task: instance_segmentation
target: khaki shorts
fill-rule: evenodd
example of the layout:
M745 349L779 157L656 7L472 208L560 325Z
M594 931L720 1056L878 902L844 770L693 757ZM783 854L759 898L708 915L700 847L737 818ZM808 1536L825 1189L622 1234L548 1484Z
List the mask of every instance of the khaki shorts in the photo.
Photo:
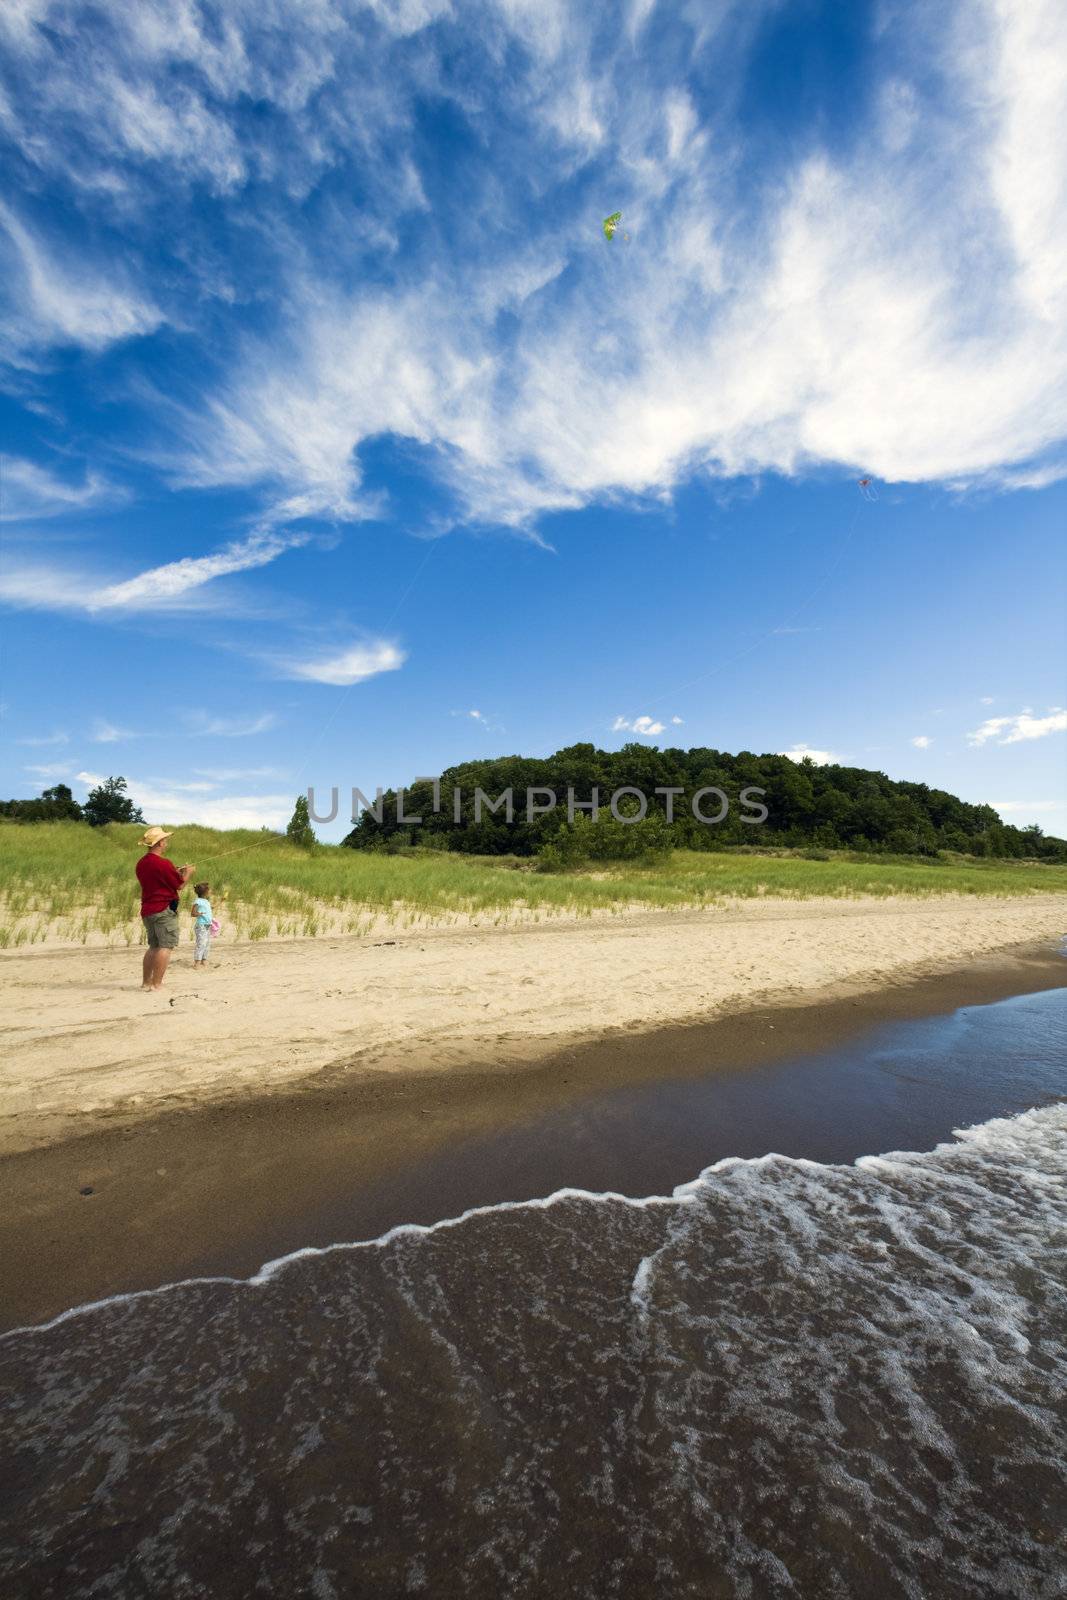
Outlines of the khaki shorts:
M160 912L142 917L147 936L147 941L149 949L176 949L179 944L179 913L166 909Z

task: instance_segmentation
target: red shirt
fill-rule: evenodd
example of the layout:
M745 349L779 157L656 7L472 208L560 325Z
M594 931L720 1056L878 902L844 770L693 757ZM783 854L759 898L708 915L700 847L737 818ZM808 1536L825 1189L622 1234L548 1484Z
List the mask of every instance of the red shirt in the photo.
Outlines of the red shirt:
M148 852L137 862L135 871L142 890L141 917L165 911L183 888L183 881L177 869L169 859Z

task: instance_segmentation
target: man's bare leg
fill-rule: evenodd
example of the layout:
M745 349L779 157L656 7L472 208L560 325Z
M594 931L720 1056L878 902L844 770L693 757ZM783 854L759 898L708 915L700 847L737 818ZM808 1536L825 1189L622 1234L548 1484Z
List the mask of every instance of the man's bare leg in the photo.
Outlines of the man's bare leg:
M154 963L154 958L157 952L149 947L144 954L143 963L142 990L149 991L153 988L152 978Z
M158 949L154 952L155 960L152 975L151 986L155 991L162 987L164 978L172 953L171 949Z

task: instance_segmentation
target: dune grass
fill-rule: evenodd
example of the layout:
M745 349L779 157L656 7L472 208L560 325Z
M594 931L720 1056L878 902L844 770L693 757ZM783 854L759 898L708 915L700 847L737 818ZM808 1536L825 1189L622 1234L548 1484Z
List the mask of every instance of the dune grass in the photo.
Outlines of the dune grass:
M225 832L190 826L178 831L169 850L174 860L194 862L197 878L212 882L212 900L229 936L248 939L367 933L384 922L398 926L476 918L479 923L629 909L699 906L735 897L785 897L960 894L1006 896L1037 892L1067 892L1067 867L1034 863L958 859L929 861L836 853L823 861L796 853L760 854L677 851L643 865L630 862L556 875L533 871L533 862L516 858L467 857L435 851L390 856L323 845L307 853L277 835L241 830ZM142 938L133 868L139 853L140 826L90 827L77 823L0 826L0 949L45 942L135 944Z

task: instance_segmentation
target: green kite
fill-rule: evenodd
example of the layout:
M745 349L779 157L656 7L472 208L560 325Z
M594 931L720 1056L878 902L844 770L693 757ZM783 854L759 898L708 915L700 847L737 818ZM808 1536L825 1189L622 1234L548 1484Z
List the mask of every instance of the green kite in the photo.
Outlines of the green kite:
M603 223L603 232L605 237L608 241L612 240L618 228L622 215L621 211L617 211L606 218Z

